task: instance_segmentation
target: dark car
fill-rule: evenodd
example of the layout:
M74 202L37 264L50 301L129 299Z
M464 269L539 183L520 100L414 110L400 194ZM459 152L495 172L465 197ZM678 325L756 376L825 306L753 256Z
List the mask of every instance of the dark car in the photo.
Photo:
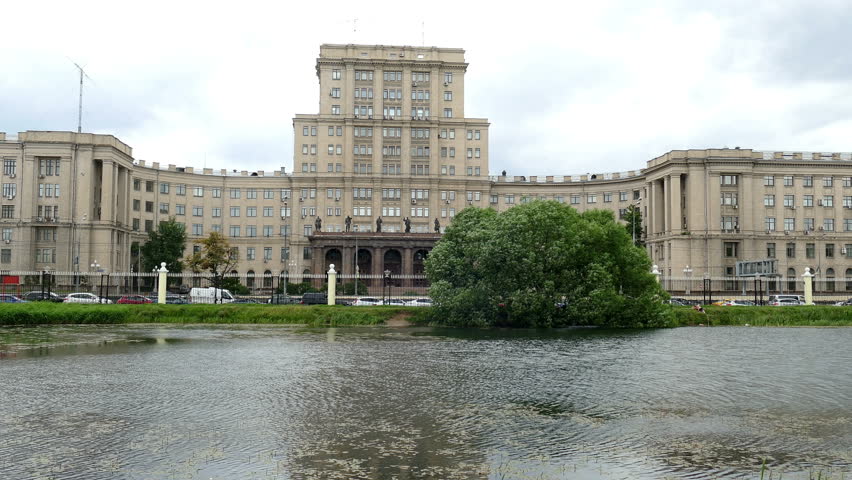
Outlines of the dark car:
M230 303L235 304L255 304L259 303L256 299L252 298L237 298L232 302Z
M166 298L166 304L188 304L188 301L183 297L179 295L167 295Z
M51 292L31 291L33 292L28 292L23 295L21 299L28 301L48 301L53 302L60 303L64 301L64 297L60 296L55 293Z
M14 295L8 294L0 294L0 303L26 303L26 301L21 299Z
M326 305L328 302L327 295L324 293L315 293L305 293L302 297L301 304L310 305Z
M267 304L277 304L281 305L288 304L298 304L299 302L298 298L291 297L285 294L273 294L271 298L267 300Z

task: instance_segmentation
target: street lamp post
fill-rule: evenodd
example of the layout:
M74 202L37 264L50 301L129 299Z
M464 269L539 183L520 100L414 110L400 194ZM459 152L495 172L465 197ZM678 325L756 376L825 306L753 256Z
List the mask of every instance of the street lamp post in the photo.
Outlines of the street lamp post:
M685 274L686 278L686 282L685 295L690 295L691 291L691 276L693 271L688 264L686 266L683 270L684 275Z

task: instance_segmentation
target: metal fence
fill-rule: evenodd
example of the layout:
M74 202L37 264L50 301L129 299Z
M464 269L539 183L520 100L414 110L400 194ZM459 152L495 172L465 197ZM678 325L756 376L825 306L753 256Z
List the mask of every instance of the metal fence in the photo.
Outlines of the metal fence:
M712 277L708 278L698 277L669 277L661 276L660 281L662 286L671 296L709 303L724 299L740 299L765 302L769 296L783 294L804 295L804 280L800 277ZM852 297L852 278L813 277L813 293L815 303L832 303Z
M31 292L64 296L73 293L89 293L115 301L123 296L139 294L156 300L159 274L151 272L123 272L119 273L101 272L49 272L27 271L0 271L0 293L21 296ZM167 273L167 292L171 295L188 296L192 288L206 288L210 287L227 289L236 297L253 298L262 302L276 294L288 293L293 296L299 296L307 292L325 292L328 288L328 274L322 274L228 274L216 277L210 274L198 273ZM369 275L337 274L336 296L347 298L366 296L393 298L413 298L427 296L429 284L425 275Z

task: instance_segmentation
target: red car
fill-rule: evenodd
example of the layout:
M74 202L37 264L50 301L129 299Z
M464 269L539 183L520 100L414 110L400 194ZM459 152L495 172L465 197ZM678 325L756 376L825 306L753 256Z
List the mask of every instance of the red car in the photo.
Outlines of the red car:
M154 302L149 298L144 296L138 295L129 295L127 296L123 296L115 303L120 304L149 304Z

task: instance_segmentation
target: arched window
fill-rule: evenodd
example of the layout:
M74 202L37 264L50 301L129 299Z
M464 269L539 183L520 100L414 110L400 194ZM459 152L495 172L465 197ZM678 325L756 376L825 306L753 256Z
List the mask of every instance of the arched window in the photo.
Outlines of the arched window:
M254 288L255 284L255 273L253 270L249 270L246 275L246 287L250 288Z
M852 268L847 268L845 272L845 287L846 291L852 291Z
M265 270L263 276L264 274L263 281L263 287L266 288L272 288L273 284L273 276L271 271L269 270Z
M787 273L787 289L790 293L796 291L796 282L797 278L795 269L791 268L788 268Z
M835 292L835 272L833 268L828 268L826 271L826 292Z

